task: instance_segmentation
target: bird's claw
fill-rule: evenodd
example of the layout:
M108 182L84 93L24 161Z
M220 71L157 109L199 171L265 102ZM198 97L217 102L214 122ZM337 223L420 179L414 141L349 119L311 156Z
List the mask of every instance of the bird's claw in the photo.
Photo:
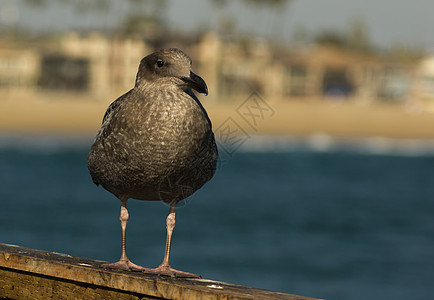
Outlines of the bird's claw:
M181 278L203 278L199 275L198 275L191 273L186 272L177 270L172 268L169 266L159 266L159 267L152 269L147 269L143 270L144 273L151 274L174 277Z
M146 269L146 268L140 266L133 263L129 260L120 260L120 261L113 263L102 264L101 267L105 268L118 269L130 271L138 271L138 272L147 270Z

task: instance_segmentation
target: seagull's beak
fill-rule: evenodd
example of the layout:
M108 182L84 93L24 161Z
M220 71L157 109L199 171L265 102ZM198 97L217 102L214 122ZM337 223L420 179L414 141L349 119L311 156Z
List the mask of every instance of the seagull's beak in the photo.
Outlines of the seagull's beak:
M181 77L181 81L182 79L187 85L189 87L195 90L200 93L202 93L206 95L208 94L208 90L207 86L205 82L202 78L191 71L190 72L190 77Z

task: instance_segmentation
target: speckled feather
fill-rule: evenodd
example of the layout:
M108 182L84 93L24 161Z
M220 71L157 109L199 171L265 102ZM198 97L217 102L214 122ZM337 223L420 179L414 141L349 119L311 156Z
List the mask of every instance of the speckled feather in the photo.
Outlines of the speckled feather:
M141 61L134 88L120 97L110 105L104 116L102 125L91 148L88 158L88 167L94 182L101 185L119 198L132 198L142 200L162 200L168 202L179 201L189 196L211 179L215 172L218 155L211 124L205 110L190 88L179 78L189 75L191 62L190 58L178 49L169 49L157 52L146 57ZM159 73L154 64L160 58L165 60L167 66L166 73Z

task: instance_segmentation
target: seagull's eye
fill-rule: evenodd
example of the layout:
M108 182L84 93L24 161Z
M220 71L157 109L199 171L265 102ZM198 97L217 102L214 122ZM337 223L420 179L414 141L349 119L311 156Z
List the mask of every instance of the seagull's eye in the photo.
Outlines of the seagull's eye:
M160 59L158 59L157 62L157 66L160 68L164 66L164 61Z

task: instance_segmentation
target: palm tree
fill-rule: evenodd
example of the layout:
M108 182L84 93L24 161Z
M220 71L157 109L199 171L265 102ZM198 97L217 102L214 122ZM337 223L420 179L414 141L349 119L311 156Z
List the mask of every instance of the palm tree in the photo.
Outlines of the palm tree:
M267 9L271 9L273 12L272 20L270 21L271 25L267 29L267 35L275 40L279 39L282 34L283 12L287 4L293 0L243 0L241 1L255 8L257 11ZM263 21L260 25L264 28L268 27L264 23L267 21ZM254 18L258 20L261 18Z

